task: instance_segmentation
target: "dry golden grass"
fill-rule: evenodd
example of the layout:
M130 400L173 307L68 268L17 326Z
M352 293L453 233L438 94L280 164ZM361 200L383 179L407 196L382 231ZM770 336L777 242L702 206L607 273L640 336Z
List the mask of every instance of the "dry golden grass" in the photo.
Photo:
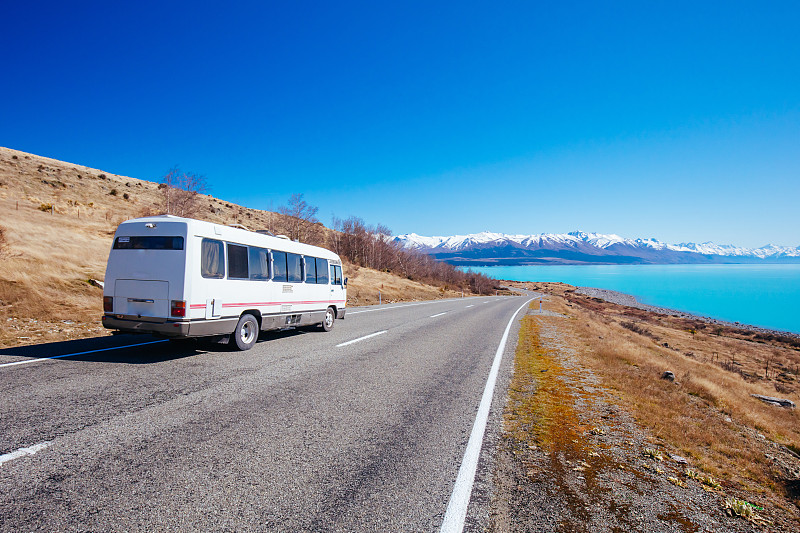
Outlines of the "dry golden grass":
M379 303L379 290L383 304L403 301L429 300L443 298L460 297L462 293L406 279L389 273L352 265L344 265L348 276L348 305L370 305ZM467 292L464 296L471 296Z
M122 221L156 211L161 197L157 183L131 178L0 147L0 226L5 245L0 248L0 347L37 343L108 334L100 325L102 290L87 283L89 279L103 280L108 253L116 226ZM348 305L362 305L378 303L378 289L382 292L384 302L427 299L456 296L455 292L401 278L387 273L345 265L345 275L349 277ZM205 195L200 195L201 212L194 217L222 224L240 223L251 229L272 229L282 215L243 207ZM42 205L53 205L53 210L41 210Z
M724 490L744 499L769 507L787 510L797 519L797 484L800 477L800 460L785 448L800 451L800 416L797 411L768 405L750 396L756 394L785 397L799 404L797 366L799 352L778 342L756 342L742 338L749 336L747 332L728 330L732 337L690 332L684 321L595 300L572 293L569 286L558 284L537 284L552 295L546 308L570 316L571 344L583 354L582 361L619 394L620 402L665 446L690 459L694 467L720 480ZM660 378L667 369L677 377L674 383ZM763 363L770 357L772 370L767 377ZM729 366L725 363L735 353L738 365Z

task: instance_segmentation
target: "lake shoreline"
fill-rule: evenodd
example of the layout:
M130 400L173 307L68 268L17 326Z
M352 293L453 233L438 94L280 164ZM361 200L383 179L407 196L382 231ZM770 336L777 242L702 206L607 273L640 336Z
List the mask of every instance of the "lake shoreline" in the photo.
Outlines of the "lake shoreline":
M784 336L800 339L800 334L794 332L723 320L712 317L684 311L642 303L636 296L618 291L589 287L577 286L575 292L584 295L617 304L640 309L653 313L697 320L712 324L762 333Z

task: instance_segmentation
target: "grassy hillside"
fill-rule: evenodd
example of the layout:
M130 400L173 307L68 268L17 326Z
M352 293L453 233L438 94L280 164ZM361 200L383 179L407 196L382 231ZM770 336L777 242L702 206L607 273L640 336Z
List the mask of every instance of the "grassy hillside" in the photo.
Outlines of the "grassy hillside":
M102 309L102 290L90 284L89 279L103 280L106 262L114 231L119 222L156 211L162 197L157 183L122 176L99 170L0 147L0 311L0 346L4 347L107 334L100 324ZM380 289L384 302L457 296L461 293L361 267L345 264L345 275L349 276L348 303L354 305L377 303ZM207 195L201 195L200 212L196 218L224 224L240 223L252 229L270 229L278 226L283 215L239 206Z

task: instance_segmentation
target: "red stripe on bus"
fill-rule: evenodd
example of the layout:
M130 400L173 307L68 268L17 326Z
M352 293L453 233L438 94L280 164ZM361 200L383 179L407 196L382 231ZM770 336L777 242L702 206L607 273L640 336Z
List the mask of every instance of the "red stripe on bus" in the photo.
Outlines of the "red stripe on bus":
M323 300L321 301L296 301L274 302L261 302L239 303L223 303L221 307L235 307L258 306L283 305L290 304L295 304L299 305L306 304L329 303L342 303L346 300Z

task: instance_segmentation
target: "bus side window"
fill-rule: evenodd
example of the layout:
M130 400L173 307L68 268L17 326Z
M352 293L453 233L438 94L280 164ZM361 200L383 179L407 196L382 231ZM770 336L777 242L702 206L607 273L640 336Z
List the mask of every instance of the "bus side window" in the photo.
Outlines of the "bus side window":
M314 284L318 283L317 277L317 273L316 264L315 258L306 256L305 259L305 282L308 283Z
M249 279L248 260L248 250L246 246L237 245L229 243L227 244L228 258L228 278L233 279Z
M316 258L317 282L319 284L323 284L327 285L329 282L328 269L328 265L327 260L318 258Z
M331 265L330 268L331 278L331 282L335 285L342 285L342 274L341 267L336 265Z
M203 239L201 247L201 275L205 278L219 279L223 278L225 273L224 262L224 253L223 242L209 239Z
M273 280L277 282L288 282L287 269L286 252L272 251L273 259L273 265L274 271L273 276Z
M297 254L289 253L286 254L287 260L287 268L288 282L293 283L301 283L303 280L301 262L301 256Z
M249 262L250 280L270 280L270 263L269 250L255 247L249 247Z

